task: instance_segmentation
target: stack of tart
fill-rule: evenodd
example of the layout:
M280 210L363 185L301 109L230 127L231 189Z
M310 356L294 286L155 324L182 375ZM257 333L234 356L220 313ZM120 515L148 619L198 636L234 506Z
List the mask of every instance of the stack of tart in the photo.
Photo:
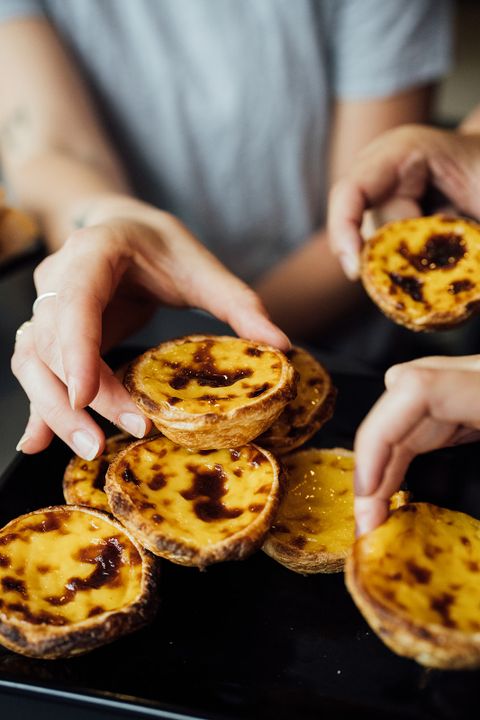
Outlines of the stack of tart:
M89 463L74 457L65 473L64 492L67 502L82 503L109 510L154 555L184 565L203 567L215 562L244 558L262 545L277 516L279 505L288 485L286 455L309 439L332 416L336 392L326 370L306 351L293 347L286 355L274 348L243 339L196 335L170 341L148 351L131 364L125 376L125 385L142 412L151 418L160 435L126 444L124 436L115 436L108 441L102 457Z
M354 600L374 631L395 651L433 667L472 667L480 664L480 625L475 617L480 598L475 575L480 571L480 524L469 517L427 505L406 503L405 493L392 497L392 514L383 526L354 542L353 489L354 455L346 449L298 449L332 416L336 392L327 372L310 354L296 347L286 354L269 346L230 337L191 336L161 344L133 361L123 381L139 407L153 422L159 433L139 441L122 434L108 438L103 454L89 463L75 456L64 473L64 495L68 505L41 509L11 521L0 533L0 644L29 656L48 658L68 657L83 653L148 623L157 608L158 557L199 569L220 561L243 559L259 548L291 571L303 574L340 572L346 566L346 584Z
M190 336L162 344L136 359L128 369L123 382L144 414L151 418L159 433L137 442L123 433L108 439L101 457L89 462L75 456L65 471L63 488L67 505L42 509L11 521L0 533L0 642L12 650L35 657L56 658L81 654L143 625L153 616L157 603L158 558L201 568L218 561L242 559L261 546L274 522L287 483L281 457L303 444L332 416L336 392L327 371L310 355L297 347L285 354L272 347L232 337Z

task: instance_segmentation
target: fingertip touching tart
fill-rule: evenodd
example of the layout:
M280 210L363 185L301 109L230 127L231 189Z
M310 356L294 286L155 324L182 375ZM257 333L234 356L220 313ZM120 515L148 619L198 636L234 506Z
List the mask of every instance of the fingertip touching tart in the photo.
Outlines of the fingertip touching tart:
M272 526L263 547L264 551L274 559L292 570L303 574L339 572L343 570L345 560L354 541L355 526L354 517L354 494L353 489L354 453L343 448L325 449L310 448L295 452L282 458L285 471L285 491ZM406 502L406 493L398 492L392 496L391 507L397 507Z

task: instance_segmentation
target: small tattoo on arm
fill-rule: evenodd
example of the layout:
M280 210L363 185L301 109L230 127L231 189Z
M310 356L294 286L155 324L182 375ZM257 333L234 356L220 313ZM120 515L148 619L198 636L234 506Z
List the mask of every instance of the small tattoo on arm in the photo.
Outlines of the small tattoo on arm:
M0 125L0 143L6 151L15 152L23 149L26 134L30 127L30 123L31 119L28 110L24 107L17 107Z
M86 213L83 214L74 218L73 219L73 225L74 229L80 229L85 227L86 225L87 218Z

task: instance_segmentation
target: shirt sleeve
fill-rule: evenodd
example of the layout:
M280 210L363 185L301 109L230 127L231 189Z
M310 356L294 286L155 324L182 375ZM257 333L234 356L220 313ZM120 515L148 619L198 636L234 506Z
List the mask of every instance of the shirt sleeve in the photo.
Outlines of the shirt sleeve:
M0 22L16 19L24 17L34 16L36 17L44 15L42 4L40 0L0 0Z
M452 60L453 13L451 0L337 0L331 26L330 49L330 78L333 95L342 99L365 99L391 95L409 88L434 81L442 77L450 68Z

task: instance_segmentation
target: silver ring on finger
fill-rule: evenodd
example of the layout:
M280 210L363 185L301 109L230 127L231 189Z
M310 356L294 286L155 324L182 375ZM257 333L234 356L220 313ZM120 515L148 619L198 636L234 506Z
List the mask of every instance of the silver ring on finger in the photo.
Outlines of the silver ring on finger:
M34 316L37 309L40 304L40 303L49 298L54 298L57 296L57 292L53 291L49 291L51 292L46 292L39 295L35 300L32 307L32 316Z
M33 325L33 321L31 320L27 320L20 325L16 331L15 336L15 341L17 341L24 333L28 328L29 327Z

